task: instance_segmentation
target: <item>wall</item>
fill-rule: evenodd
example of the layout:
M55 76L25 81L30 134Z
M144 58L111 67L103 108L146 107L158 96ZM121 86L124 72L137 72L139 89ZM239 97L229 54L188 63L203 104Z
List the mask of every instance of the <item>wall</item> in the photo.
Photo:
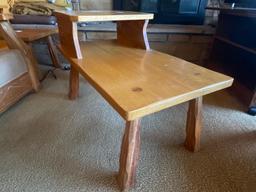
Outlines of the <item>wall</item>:
M114 0L81 0L81 8L87 10L111 10L113 6L112 5L112 1ZM12 5L15 0L0 0L0 7L3 6L5 7L9 5L8 4Z
M111 10L113 6L112 5L112 0L81 0L81 9L90 10Z
M8 3L8 1L6 0L0 0L0 8L4 10L3 11L4 13L8 13L9 8Z
M81 8L87 10L111 10L113 6L113 0L81 0ZM216 11L212 11L208 10L206 12L206 17L209 17L216 16ZM216 7L217 0L208 0L208 6L212 6L215 5ZM0 2L3 1L8 1L6 0L0 0Z
M113 6L113 0L80 0L81 2L81 9L88 10L112 10ZM209 24L216 23L218 18L217 17L218 15L218 11L208 10L206 10L206 15L205 13L206 18L205 20L205 24ZM208 0L208 6L214 6L218 5L218 0ZM1 1L6 1L4 0L0 0Z

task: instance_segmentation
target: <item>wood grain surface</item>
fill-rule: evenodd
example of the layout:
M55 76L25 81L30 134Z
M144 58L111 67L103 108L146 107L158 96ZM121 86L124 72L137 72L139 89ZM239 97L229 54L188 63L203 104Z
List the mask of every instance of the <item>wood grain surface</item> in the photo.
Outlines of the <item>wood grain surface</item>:
M146 31L148 24L149 21L147 20L137 20L135 21L118 21L117 24L117 40L120 45L123 45L129 47L135 48L139 48L149 50L150 48L147 35L147 31Z
M203 106L202 99L203 101L202 97L197 97L199 98L194 99L189 102L189 107L187 116L186 133L185 147L190 151L195 152L199 151L200 147L200 139L202 123L202 104Z
M136 120L134 121L130 121L126 122L126 126L121 147L120 159L119 163L120 163L119 167L118 182L120 186L123 191L132 187L135 185L136 174L136 170L139 158L140 148L140 120Z
M119 113L125 120L133 120L144 116L170 107L202 96L228 87L232 85L233 80L232 78L196 65L175 57L152 50L148 51L140 49L129 48L119 45L114 41L102 41L98 42L86 42L81 44L82 53L86 56L86 59L80 59L68 58L71 63L96 89Z
M55 15L64 14L62 15L67 15L69 19L69 21L76 22L83 22L108 21L112 21L131 20L147 20L152 19L154 18L154 14L150 13L135 12L127 11L57 11L56 10Z
M55 15L56 15L58 24L60 41L62 51L66 53L65 54L67 57L76 58L82 59L83 56L82 55L79 44L78 36L77 23L75 22L71 22L69 17L70 16L62 13L56 12Z

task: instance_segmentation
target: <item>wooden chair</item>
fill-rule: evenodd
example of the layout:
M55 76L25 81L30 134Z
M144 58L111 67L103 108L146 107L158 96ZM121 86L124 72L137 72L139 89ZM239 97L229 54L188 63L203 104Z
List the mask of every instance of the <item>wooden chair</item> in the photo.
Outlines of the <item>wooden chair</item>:
M19 30L16 30L17 36L20 38L29 45L32 50L32 43L35 41L42 39L46 39L47 44L52 63L55 68L61 68L60 62L57 55L57 51L53 41L52 36L53 35L58 33L58 30L56 29L23 29Z
M41 39L45 39L46 40L48 49L52 63L54 69L50 69L44 74L42 76L40 80L41 83L49 74L52 74L55 79L57 79L57 77L54 71L55 69L60 68L61 68L61 65L58 56L56 46L55 47L52 37L52 35L59 33L57 29L22 29L20 30L16 30L16 32L17 36L25 42L29 47L32 53L32 43L36 41Z
M0 51L0 68L1 72L0 79L0 112L2 112L8 108L11 105L17 101L22 97L28 93L32 91L39 91L39 82L37 74L36 66L36 62L32 54L31 50L16 34L9 23L8 20L12 18L12 15L8 14L0 14L0 30L2 36L6 42L8 49Z

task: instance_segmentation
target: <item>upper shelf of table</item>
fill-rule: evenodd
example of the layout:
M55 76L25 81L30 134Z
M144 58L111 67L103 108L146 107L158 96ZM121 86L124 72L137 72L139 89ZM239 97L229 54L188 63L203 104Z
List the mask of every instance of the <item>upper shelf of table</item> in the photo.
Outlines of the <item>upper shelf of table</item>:
M61 13L69 16L71 21L76 22L87 22L106 21L113 21L132 20L149 20L154 18L154 14L148 13L137 12L123 11L56 11L55 14Z

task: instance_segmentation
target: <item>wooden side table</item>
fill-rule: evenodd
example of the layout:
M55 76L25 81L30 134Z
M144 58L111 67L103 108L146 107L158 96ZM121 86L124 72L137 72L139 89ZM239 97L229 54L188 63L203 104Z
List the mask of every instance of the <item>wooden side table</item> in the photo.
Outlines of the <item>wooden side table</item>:
M118 182L122 190L130 189L135 183L136 167L139 159L140 143L140 119L145 116L182 103L189 101L189 108L187 117L187 121L185 147L191 151L198 151L200 146L200 141L202 105L202 96L231 86L233 82L232 78L201 67L175 57L152 50L149 45L146 31L148 20L153 18L153 14L131 12L109 11L100 11L70 12L55 12L58 22L60 41L60 49L71 64L70 81L70 99L74 99L78 96L79 84L79 73L91 84L126 121L126 126L121 148ZM77 31L77 22L90 22L93 21L117 21L117 40L113 41L79 42Z
M56 68L60 68L61 66L57 55L57 51L55 46L53 42L52 35L59 33L57 29L23 29L21 30L16 30L17 36L27 43L32 49L32 42L36 41L40 39L46 39L47 41L48 48L52 62L53 66Z

